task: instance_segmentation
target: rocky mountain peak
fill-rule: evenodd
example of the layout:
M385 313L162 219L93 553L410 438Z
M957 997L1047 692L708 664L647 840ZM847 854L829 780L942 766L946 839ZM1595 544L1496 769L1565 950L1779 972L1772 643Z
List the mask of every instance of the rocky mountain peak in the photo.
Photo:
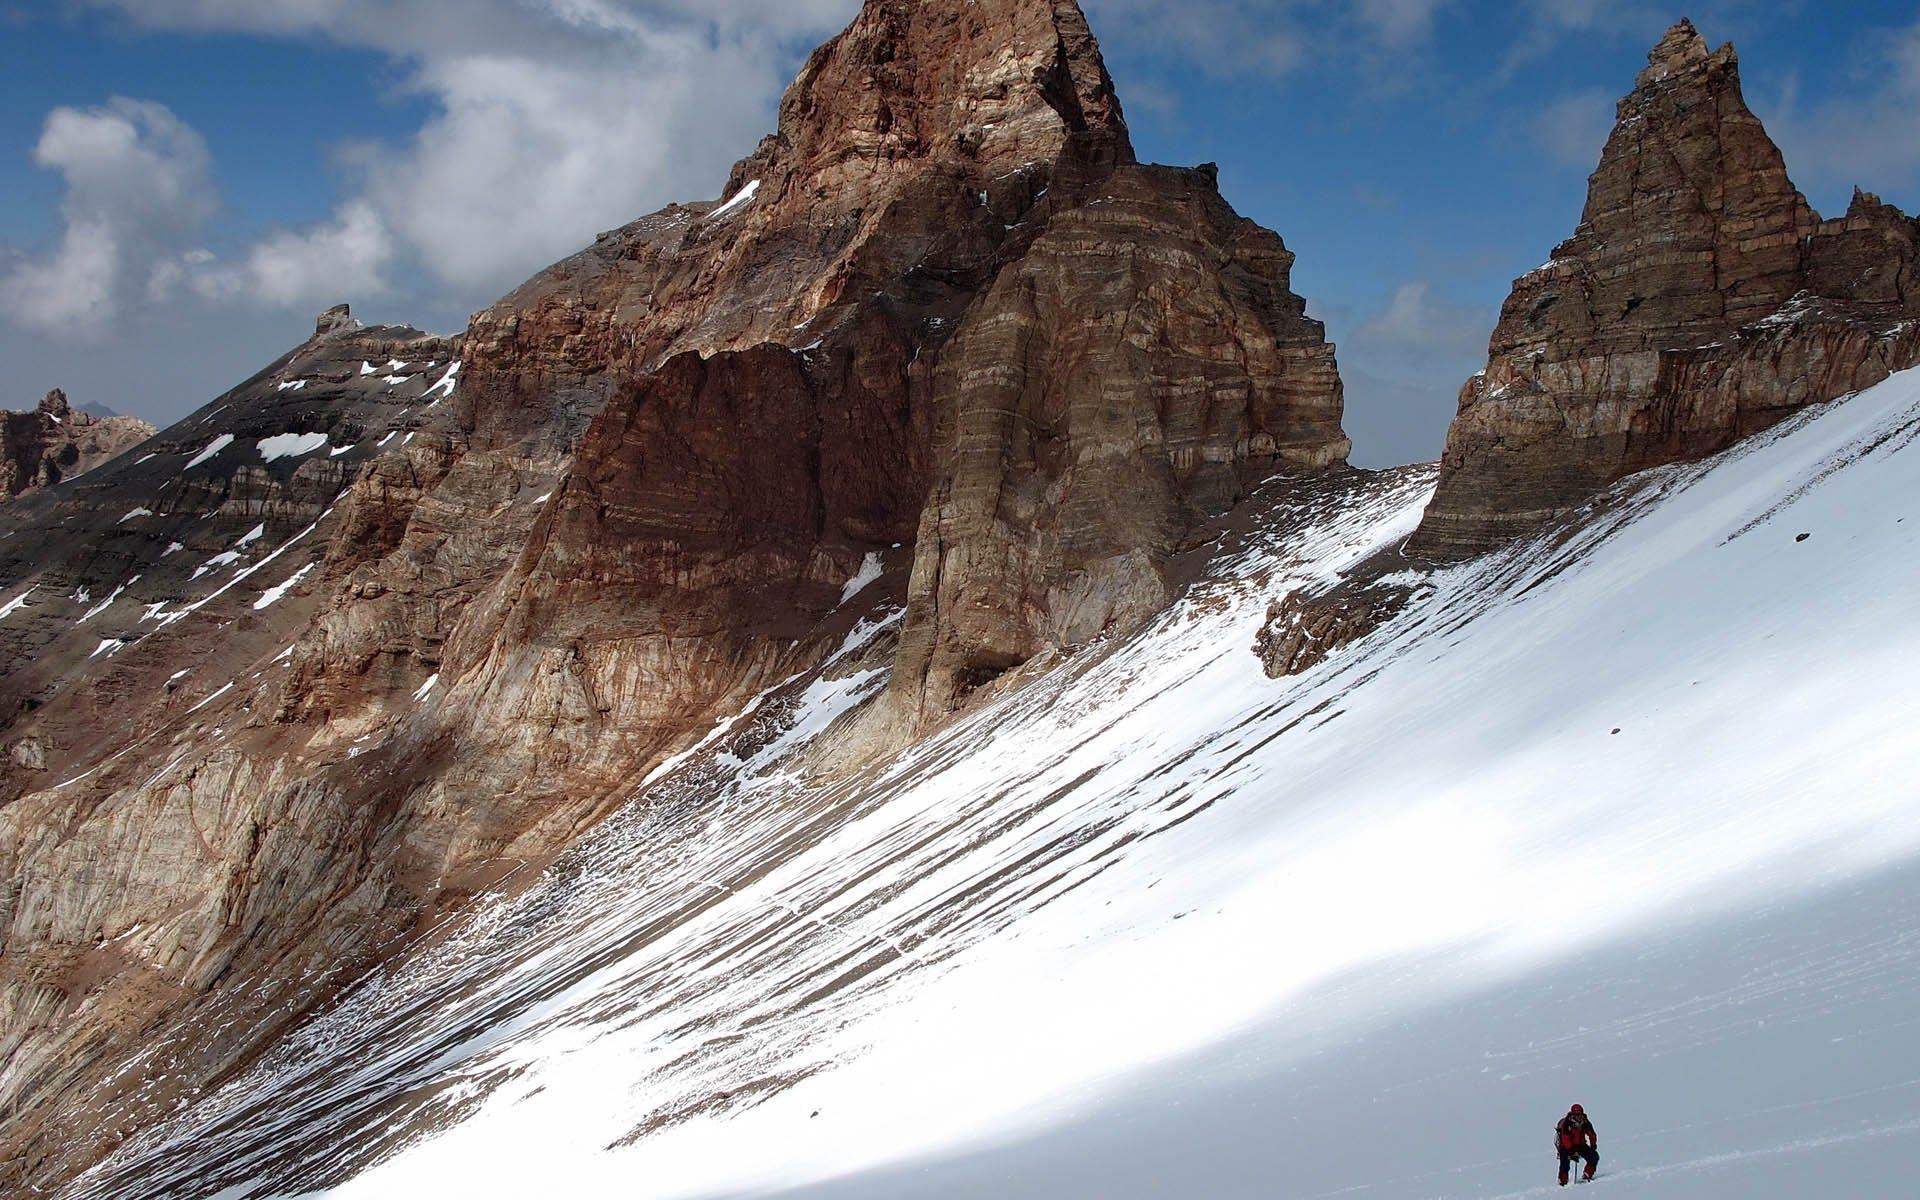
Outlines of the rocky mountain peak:
M364 324L352 316L349 304L341 303L332 306L323 311L316 320L315 337L326 337L337 333L357 331L364 328Z
M1103 164L1134 159L1121 109L1097 44L1074 0L988 0L959 7L913 0L870 0L846 31L816 50L782 99L778 133L768 142L786 164L799 171L823 171L854 156L871 162L899 159L1045 160L1075 143L1084 157ZM748 182L738 169L730 193Z
M1546 263L1517 280L1491 340L1488 368L1466 383L1444 457L1438 494L1410 548L1441 558L1472 554L1554 519L1627 474L1656 465L1701 457L1802 407L1872 384L1920 355L1902 318L1919 303L1913 221L1868 193L1857 193L1847 217L1824 223L1793 184L1780 151L1744 100L1733 46L1711 51L1691 22L1681 21L1651 50L1648 67L1618 106L1618 119L1592 177L1581 223Z
M1788 176L1782 154L1743 99L1736 53L1731 43L1712 53L1689 21L1674 26L1649 53L1649 64L1617 107L1617 122L1591 180L1581 228L1567 248L1576 253L1655 242L1672 243L1675 252L1654 286L1664 297L1713 296L1705 304L1679 298L1681 314L1670 304L1602 312L1635 328L1678 320L1739 321L1763 314L1791 294L1800 241L1818 219Z
M1707 42L1689 19L1683 18L1670 28L1648 54L1648 65L1640 74L1636 82L1638 88L1645 88L1710 62L1731 66L1737 61L1732 43L1728 43L1716 52L1710 52Z
M50 389L31 412L0 412L0 501L57 484L94 468L153 435L155 429L146 422L126 417L97 417L73 405L62 388Z
M888 752L1078 652L1134 631L1167 608L1229 513L1255 494L1345 476L1341 386L1333 348L1290 282L1293 252L1219 195L1217 170L1139 165L1096 43L1072 0L870 0L845 32L812 55L783 100L778 123L714 200L674 205L609 232L480 312L458 340L356 325L344 304L320 314L316 335L71 500L37 509L62 539L16 539L0 553L3 598L31 597L0 637L0 735L44 764L32 777L0 775L1 988L15 962L39 963L35 1007L0 1012L0 1055L30 1065L1 1080L0 1167L54 1179L103 1153L59 1115L113 1071L96 1024L43 1018L89 988L127 1032L177 1020L175 1087L196 1086L227 1062L208 1041L249 1056L275 1030L261 1022L228 1036L216 1017L254 971L287 981L281 1013L319 1002L324 985L283 967L296 956L377 965L419 921L560 850L632 797L635 782L804 672L841 662L852 630L885 631L835 752L849 764ZM87 972L103 913L191 946L139 980ZM161 880L106 873L78 904L59 901L79 865L146 853L169 863ZM95 773L105 698L138 697L113 709L116 734L156 737ZM169 775L231 752L246 761L190 794ZM10 677L7 636L43 638ZM118 1128L119 1109L100 1108L88 1128ZM207 837L188 809L223 813ZM70 530L113 540L111 560ZM29 842L41 825L86 831ZM34 1081L25 1112L9 1079ZM8 724L8 695L35 700ZM128 641L101 650L112 621Z

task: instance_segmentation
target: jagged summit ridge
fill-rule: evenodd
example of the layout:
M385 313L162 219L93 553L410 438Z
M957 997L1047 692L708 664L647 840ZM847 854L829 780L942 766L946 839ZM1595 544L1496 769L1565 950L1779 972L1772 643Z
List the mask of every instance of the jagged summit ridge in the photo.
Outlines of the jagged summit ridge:
M1732 43L1724 44L1718 52L1710 52L1707 42L1690 19L1683 17L1670 28L1649 52L1647 65L1637 77L1636 87L1642 89L1717 58L1722 65L1731 66L1737 61Z
M1114 163L1134 160L1124 118L1102 55L1076 3L1047 0L996 0L960 6L900 0L870 0L848 29L816 50L782 98L777 132L732 173L729 194L748 183L755 168L763 164L808 177L852 159L871 171L886 160L961 158L1025 162L1059 155L1071 141L1089 161Z
M155 428L143 420L120 416L100 417L72 405L64 391L56 387L47 392L31 412L0 412L0 500L47 488L86 473L151 437Z

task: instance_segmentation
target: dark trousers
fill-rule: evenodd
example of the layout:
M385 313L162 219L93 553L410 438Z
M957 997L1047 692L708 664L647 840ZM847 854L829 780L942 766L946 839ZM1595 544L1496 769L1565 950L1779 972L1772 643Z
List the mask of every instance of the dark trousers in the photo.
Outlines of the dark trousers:
M1597 1149L1585 1146L1571 1148L1561 1148L1559 1152L1559 1166L1560 1174L1563 1179L1569 1175L1571 1159L1580 1159L1585 1161L1589 1173L1597 1170L1599 1159Z

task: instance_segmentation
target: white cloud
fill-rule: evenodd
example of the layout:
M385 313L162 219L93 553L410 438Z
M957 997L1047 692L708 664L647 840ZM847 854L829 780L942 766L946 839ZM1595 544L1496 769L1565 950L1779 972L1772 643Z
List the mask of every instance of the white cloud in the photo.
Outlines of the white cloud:
M1177 14L1170 13L1163 0L1083 0L1083 8L1106 42L1130 41L1157 57L1176 60L1210 74L1280 76L1292 71L1306 60L1310 37L1299 0L1184 0Z
M394 254L393 239L377 213L363 201L348 202L333 219L303 230L280 230L256 242L237 263L217 263L203 252L187 256L175 277L205 298L216 300L240 300L297 309L327 305L347 295L359 299L390 290L385 272Z
M1431 36L1437 12L1447 4L1448 0L1358 0L1356 7L1360 19L1373 29L1388 47L1405 48L1423 42Z
M217 207L204 140L162 104L118 97L97 108L60 107L49 113L32 155L35 164L61 174L66 186L60 209L63 228L58 245L43 256L19 256L0 282L0 303L15 322L45 333L80 334L96 331L114 319L124 298L143 281L154 266L192 240Z
M810 43L841 27L859 0L89 0L145 28L318 38L387 55L405 68L403 87L429 97L435 111L413 136L397 144L355 144L339 156L351 180L334 216L314 229L275 233L226 262L167 259L155 280L162 291L187 286L200 295L297 307L378 293L405 267L419 267L431 289L468 307L485 302L539 268L589 242L594 234L670 202L704 198L716 191L729 164L755 146L790 67L796 39Z
M728 165L756 143L777 86L775 71L742 47L702 46L675 38L648 38L641 67L623 53L549 61L502 53L433 59L422 66L421 84L437 97L442 109L410 142L368 173L365 197L437 278L461 290L498 290L586 243L598 231L621 224L674 199L699 199L716 190Z
M732 160L753 148L798 50L843 26L860 0L81 0L145 29L318 39L383 55L402 68L401 87L429 98L433 112L414 134L397 142L334 147L347 185L334 215L312 229L278 231L212 261L192 236L176 238L129 268L122 227L75 238L40 267L45 310L110 314L129 274L143 274L151 294L299 308L381 294L397 280L414 280L440 302L475 307L610 228L669 202L712 195ZM1158 46L1163 55L1222 74L1282 74L1335 44L1405 51L1424 41L1448 0L1363 0L1331 13L1319 0L1189 0L1172 20L1162 0L1088 0L1101 31Z

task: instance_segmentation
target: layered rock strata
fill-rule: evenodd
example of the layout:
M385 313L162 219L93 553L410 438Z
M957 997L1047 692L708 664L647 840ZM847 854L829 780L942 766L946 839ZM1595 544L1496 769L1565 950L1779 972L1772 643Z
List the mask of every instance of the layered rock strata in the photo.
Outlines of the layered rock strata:
M31 490L49 487L82 474L136 446L154 434L154 426L135 418L119 416L101 417L72 406L63 390L50 390L33 412L0 412L0 502Z
M924 722L945 715L980 687L1039 654L1135 627L1172 598L1167 566L1192 529L1239 503L1252 484L1279 472L1317 470L1344 463L1350 444L1340 429L1341 389L1331 345L1288 284L1292 257L1276 235L1236 216L1218 196L1213 171L1126 166L1114 172L1087 204L1056 219L1018 264L1001 273L942 356L933 387L947 421L940 470L921 522L895 690Z
M1916 276L1914 220L1862 192L1842 219L1821 220L1790 181L1781 154L1743 100L1734 48L1713 49L1684 21L1666 33L1618 110L1618 120L1592 178L1580 226L1545 264L1517 280L1491 340L1488 368L1464 385L1445 451L1438 493L1409 550L1436 560L1470 556L1555 519L1627 474L1660 464L1702 458L1802 407L1870 385L1920 360L1920 276Z
M604 236L475 317L454 340L360 326L344 310L323 314L314 340L157 440L164 453L114 470L70 503L83 506L88 538L0 560L3 738L35 765L0 814L0 1104L9 1114L4 1185L59 1180L257 1053L285 1025L440 922L475 894L545 861L625 801L655 768L780 683L824 661L856 620L897 621L906 609L895 683L848 754L874 756L956 709L1018 661L1133 626L1171 594L1167 565L1209 516L1272 474L1327 469L1345 459L1333 350L1287 285L1291 257L1276 236L1234 216L1212 174L1135 165L1117 99L1079 9L1068 0L993 0L964 6L871 0L842 36L816 51L782 101L778 131L732 171L723 200L669 208ZM48 528L83 509L35 510Z

